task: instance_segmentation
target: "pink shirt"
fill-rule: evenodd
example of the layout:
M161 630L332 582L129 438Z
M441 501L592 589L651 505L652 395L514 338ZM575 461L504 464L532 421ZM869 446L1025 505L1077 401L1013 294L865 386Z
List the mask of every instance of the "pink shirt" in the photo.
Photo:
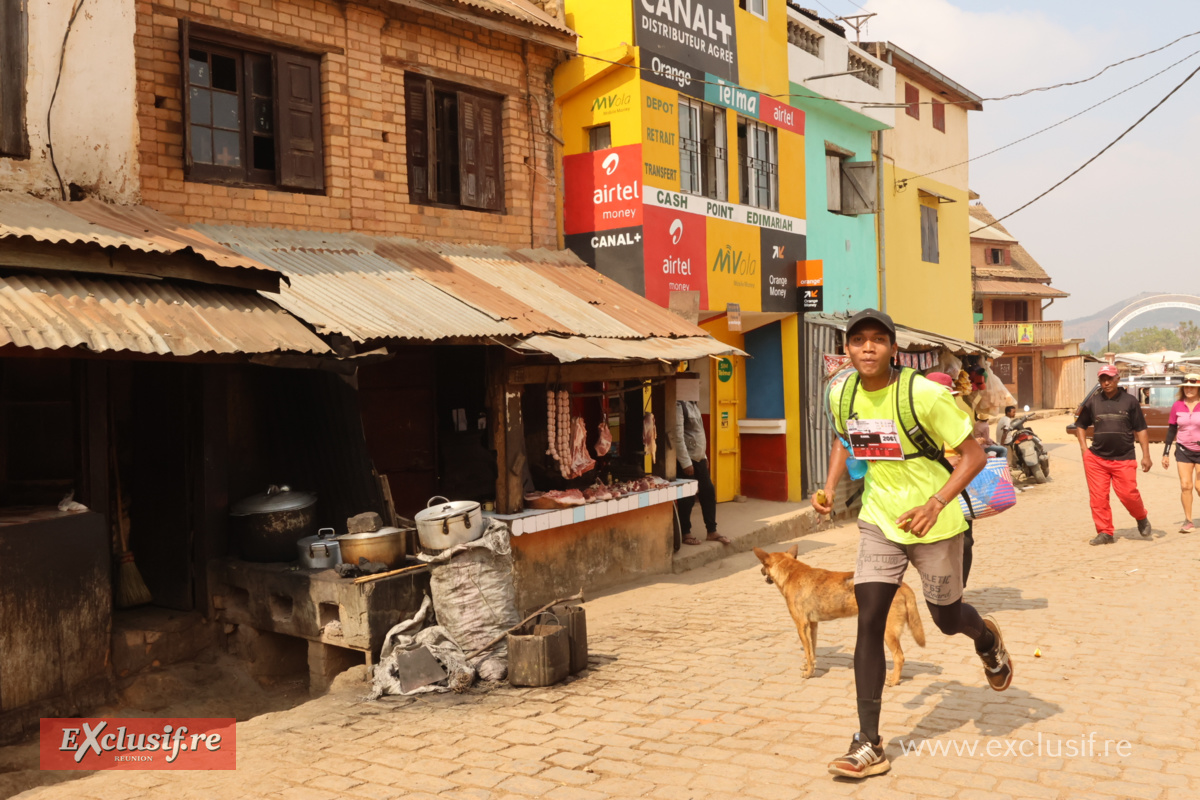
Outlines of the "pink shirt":
M1171 409L1167 425L1178 425L1177 442L1192 450L1200 450L1200 403L1197 403L1195 410L1189 411L1186 403L1180 400L1175 402Z

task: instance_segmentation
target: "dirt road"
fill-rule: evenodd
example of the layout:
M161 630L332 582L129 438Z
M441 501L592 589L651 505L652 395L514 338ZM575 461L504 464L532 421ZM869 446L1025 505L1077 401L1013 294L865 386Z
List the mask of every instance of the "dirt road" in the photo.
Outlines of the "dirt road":
M906 636L904 681L884 694L882 728L893 771L860 784L832 781L824 771L827 760L843 752L855 728L851 620L821 624L816 675L799 679L803 653L778 591L763 581L752 554L740 555L687 574L611 594L588 603L593 669L558 687L358 704L353 691L343 691L240 724L237 772L104 772L29 792L28 798L278 798L301 800L344 798L552 798L559 800L648 797L666 800L823 797L952 798L1200 798L1200 754L1195 745L1200 714L1200 626L1190 612L1200 590L1200 534L1180 536L1177 478L1159 467L1140 481L1156 529L1151 541L1138 539L1133 522L1118 509L1118 542L1098 549L1085 543L1093 535L1078 450L1058 418L1033 423L1051 445L1052 482L1023 493L1016 509L980 524L968 601L998 618L1015 661L1015 684L1004 694L988 690L968 640L941 636L922 610L929 642L923 650ZM857 531L844 526L799 539L801 558L823 568L852 569Z

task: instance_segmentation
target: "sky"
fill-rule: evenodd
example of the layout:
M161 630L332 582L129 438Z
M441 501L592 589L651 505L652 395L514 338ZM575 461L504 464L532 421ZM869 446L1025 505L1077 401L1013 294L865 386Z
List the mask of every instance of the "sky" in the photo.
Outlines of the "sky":
M1048 318L1071 319L1088 315L1141 291L1200 293L1196 235L1200 213L1195 191L1200 181L1200 73L1140 125L1085 170L1041 200L1003 223L1070 297L1057 301ZM812 0L819 13L830 16L874 12L862 40L890 40L981 97L988 98L1091 76L1108 64L1151 50L1200 29L1200 4L1190 0L1161 0L1148 4L1092 0ZM1145 79L1182 58L1191 57L1148 82L1048 132L970 163L970 185L994 215L1001 217L1041 193L1096 154L1200 65L1200 35L1185 39L1161 52L1111 69L1089 83L1002 101L986 101L983 111L970 114L970 150L973 158L1055 123Z

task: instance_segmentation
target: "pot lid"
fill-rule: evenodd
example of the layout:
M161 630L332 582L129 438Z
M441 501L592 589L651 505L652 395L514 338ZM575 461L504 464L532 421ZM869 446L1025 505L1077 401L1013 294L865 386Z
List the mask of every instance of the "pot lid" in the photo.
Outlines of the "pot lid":
M481 508L479 503L474 501L448 501L444 498L436 497L431 499L431 503L428 507L415 515L416 522L434 522L449 518L456 517L466 513L473 513ZM432 500L441 500L445 502L438 504L433 504Z
M338 541L360 541L386 537L399 533L403 533L406 529L397 527L392 527L384 526L375 531L350 534L342 534L336 537Z
M327 544L336 544L336 534L333 528L321 528L317 534L305 536L297 540L298 544L303 547L310 546L319 542L323 542Z
M317 499L316 493L291 490L288 486L277 486L271 485L266 492L247 497L233 505L230 510L231 516L246 516L254 514L289 511L303 509L315 503Z

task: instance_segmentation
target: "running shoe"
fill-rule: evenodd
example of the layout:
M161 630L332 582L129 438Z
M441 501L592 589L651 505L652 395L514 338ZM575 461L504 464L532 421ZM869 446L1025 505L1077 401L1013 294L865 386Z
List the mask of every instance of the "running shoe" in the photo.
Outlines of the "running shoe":
M996 691L1004 691L1010 686L1013 676L1013 666L1009 654L1004 645L1002 635L998 625L991 617L987 617L983 619L988 629L993 633L995 640L991 649L985 652L978 654L985 668L985 676L990 687Z
M1183 524L1179 530L1179 532L1185 534L1194 532L1195 527L1191 521L1188 521Z
M849 750L845 755L830 762L827 769L832 775L858 779L890 771L890 764L881 745L871 744L860 731L854 735Z
M1152 534L1152 527L1148 517L1147 517L1137 522L1138 530L1139 533L1142 538L1150 538Z
M1110 544L1114 542L1114 537L1112 534L1098 533L1095 537L1090 540L1089 544L1094 546L1101 545Z

